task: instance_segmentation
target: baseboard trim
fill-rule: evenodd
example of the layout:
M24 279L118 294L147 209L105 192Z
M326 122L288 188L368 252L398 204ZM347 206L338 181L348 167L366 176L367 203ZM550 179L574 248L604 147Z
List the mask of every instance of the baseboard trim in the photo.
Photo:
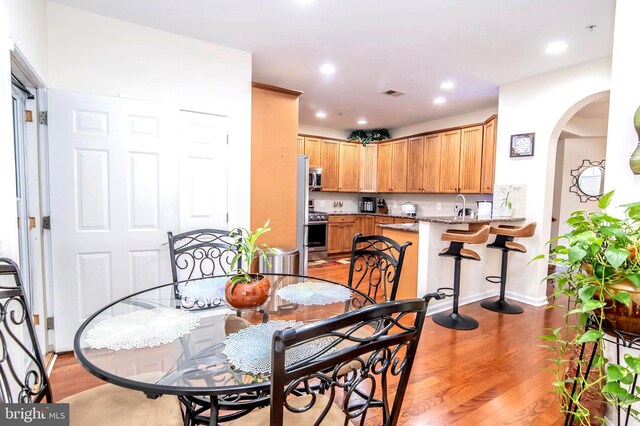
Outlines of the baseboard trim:
M506 297L510 299L536 307L540 307L548 304L547 296L536 298L507 291L506 292Z
M461 297L459 300L459 306L463 306L469 304L491 297L498 295L498 292L494 289L468 296ZM435 302L428 307L427 315L431 315L442 312L446 311L451 310L451 299L449 298L442 301Z

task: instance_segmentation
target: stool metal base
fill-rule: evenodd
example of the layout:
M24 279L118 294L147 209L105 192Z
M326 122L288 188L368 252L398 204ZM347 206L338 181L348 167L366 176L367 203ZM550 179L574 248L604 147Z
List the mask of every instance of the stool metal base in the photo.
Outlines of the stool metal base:
M476 320L471 317L457 313L440 313L432 316L432 320L437 324L446 328L458 330L472 330L478 328L479 324Z
M519 314L523 313L523 308L519 306L509 303L505 300L501 299L491 301L487 300L481 302L481 306L484 308L495 312L507 314Z

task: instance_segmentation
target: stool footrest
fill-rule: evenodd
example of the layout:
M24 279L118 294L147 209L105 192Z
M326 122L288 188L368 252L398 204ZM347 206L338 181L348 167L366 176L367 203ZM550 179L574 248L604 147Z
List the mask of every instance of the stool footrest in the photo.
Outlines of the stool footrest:
M501 284L501 276L488 276L484 278L487 280L485 281L487 281L494 284Z
M445 297L454 297L456 294L454 288L450 287L442 287L437 289L437 292Z

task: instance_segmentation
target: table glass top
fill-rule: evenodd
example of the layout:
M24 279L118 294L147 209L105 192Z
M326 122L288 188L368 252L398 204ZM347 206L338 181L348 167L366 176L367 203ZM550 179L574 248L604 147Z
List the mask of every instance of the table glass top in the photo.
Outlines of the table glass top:
M236 310L226 305L224 298L224 287L227 281L226 276L193 280L179 283L175 294L173 283L151 289L123 299L106 307L84 323L76 335L76 355L85 368L108 382L150 393L191 395L218 394L262 389L268 387L268 375L259 375L241 371L231 366L223 352L227 336L249 326L275 320L292 320L308 324L371 304L371 300L361 293L353 291L349 300L321 305L310 305L291 303L276 295L277 290L293 284L328 281L310 277L282 275L264 275L271 281L271 297L260 309ZM178 309L196 317L198 322L191 332L168 343L153 347L114 350L92 348L87 341L87 334L101 322L136 312L132 318L144 317L146 313L138 311L151 310L159 308Z

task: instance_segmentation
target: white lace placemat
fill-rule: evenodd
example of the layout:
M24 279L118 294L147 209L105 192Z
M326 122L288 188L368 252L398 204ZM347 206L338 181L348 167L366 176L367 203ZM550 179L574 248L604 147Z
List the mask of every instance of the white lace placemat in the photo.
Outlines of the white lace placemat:
M256 374L269 373L271 369L271 358L272 338L275 331L284 329L289 327L294 328L300 327L304 323L296 321L274 320L248 327L228 336L224 342L226 346L223 352L227 357L230 364L237 369ZM286 353L285 365L290 365L320 351L331 343L332 339L327 337L314 340L299 346L288 349Z
M105 348L113 350L153 347L173 342L176 339L188 334L198 325L199 319L194 315L179 309L163 307L159 308L138 310L106 319L98 323L86 332L85 343L96 350Z
M315 282L311 281L291 285L281 288L276 291L277 296L290 302L305 305L323 305L345 301L351 299L352 291L343 286L322 282Z

